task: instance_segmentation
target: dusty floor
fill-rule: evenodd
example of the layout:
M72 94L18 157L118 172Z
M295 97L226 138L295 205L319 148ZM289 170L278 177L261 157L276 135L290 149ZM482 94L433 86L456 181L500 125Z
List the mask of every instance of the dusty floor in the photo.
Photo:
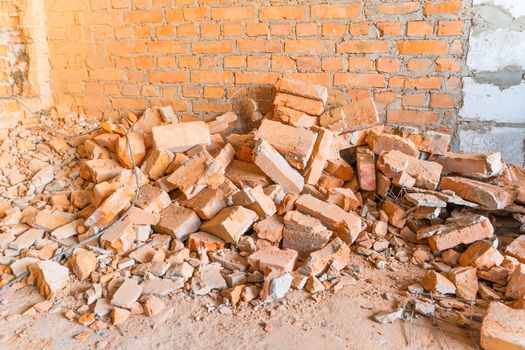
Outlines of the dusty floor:
M360 256L352 254L352 267L361 270L356 276L358 280L356 284L348 286L337 292L326 292L317 295L318 302L307 293L300 291L290 291L283 300L255 308L242 304L229 315L230 308L214 308L219 303L211 297L193 298L182 292L172 297L168 308L154 318L134 316L122 325L92 334L83 341L76 340L73 336L90 329L77 323L70 322L62 315L64 310L76 304L73 297L65 298L47 314L32 316L19 314L43 298L31 287L26 287L18 291L0 311L0 349L263 349L474 349L478 348L478 332L459 327L445 322L439 322L439 328L428 319L416 318L412 323L412 344L409 345L409 322L397 321L393 324L381 325L371 320L370 316L379 311L386 311L395 307L395 300L406 298L406 286L417 281L422 271L409 263L403 264L394 261L386 270L376 270ZM271 323L271 330L267 332L263 328L266 323ZM385 299L385 293L392 293L392 300ZM71 286L82 292L82 286Z

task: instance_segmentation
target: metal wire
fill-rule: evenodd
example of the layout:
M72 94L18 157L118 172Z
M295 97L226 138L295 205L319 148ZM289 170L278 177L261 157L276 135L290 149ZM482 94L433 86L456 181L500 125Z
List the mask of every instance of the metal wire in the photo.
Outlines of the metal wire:
M119 219L109 226L96 234L54 255L50 260L59 262L66 255L72 252L77 248L98 238L121 223L129 214L131 210L135 205L138 197L140 188L139 179L133 152L127 130L123 125L119 125L123 132L127 142L131 160L133 174L135 175L136 187L135 195L130 205ZM70 134L60 131L44 122L41 116L45 114L41 112L34 112L23 102L16 96L2 96L0 100L15 100L25 109L34 116L38 113L40 113L39 121L48 129L64 137L68 138L84 136L103 129L99 126L85 132ZM12 286L28 276L29 272L25 271L0 289L0 294L5 293Z

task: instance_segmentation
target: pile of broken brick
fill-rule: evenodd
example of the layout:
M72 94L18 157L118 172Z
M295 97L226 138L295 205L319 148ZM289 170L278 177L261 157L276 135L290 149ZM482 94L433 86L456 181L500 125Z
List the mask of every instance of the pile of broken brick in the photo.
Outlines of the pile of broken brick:
M449 133L380 125L373 101L367 98L341 107L327 108L328 90L321 86L282 78L277 82L273 111L262 118L250 118L254 128L243 133L230 132L244 122L232 111L207 122L177 116L170 107L147 109L140 118L130 113L118 126L105 121L100 130L72 140L61 149L74 145L81 158L77 172L69 172L69 191L45 190L54 180L53 172L34 187L45 193L19 207L15 198L2 204L0 226L0 288L28 270L31 275L13 287L18 288L32 282L49 301L32 306L29 313L49 309L73 276L91 284L84 294L85 304L80 309L68 311L65 316L96 330L125 321L132 314L155 315L165 307L162 298L180 289L200 296L219 290L225 303L266 302L284 297L290 287L314 293L344 287L351 251L364 256L377 268L384 268L390 259L416 263L428 271L419 283L408 288L423 304L415 310L430 316L424 303L432 301L432 308L464 310L473 305L486 308L491 301L505 300L513 309L525 309L525 235L525 206L525 169L503 162L500 154L449 153ZM76 249L59 262L51 260L52 256L97 234L115 222L126 211L130 215L96 239ZM392 314L380 315L375 319L387 322L404 317L404 307ZM504 305L495 302L493 314ZM491 325L485 338L493 337Z

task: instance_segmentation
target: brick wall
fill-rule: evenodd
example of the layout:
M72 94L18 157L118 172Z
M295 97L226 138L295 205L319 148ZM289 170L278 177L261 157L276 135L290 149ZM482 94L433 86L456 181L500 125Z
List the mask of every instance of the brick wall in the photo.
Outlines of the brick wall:
M372 94L378 103L383 117L390 122L396 122L452 126L461 101L459 94L460 76L464 61L469 22L466 16L470 0L424 1L311 1L137 0L95 0L83 1L55 0L46 2L48 38L52 68L52 87L56 103L72 105L92 114L115 115L114 111L141 110L153 105L171 104L178 111L210 116L231 109L229 99L233 96L240 96L247 87L256 86L260 93L268 97L271 85L281 76L311 80L331 88L333 102Z

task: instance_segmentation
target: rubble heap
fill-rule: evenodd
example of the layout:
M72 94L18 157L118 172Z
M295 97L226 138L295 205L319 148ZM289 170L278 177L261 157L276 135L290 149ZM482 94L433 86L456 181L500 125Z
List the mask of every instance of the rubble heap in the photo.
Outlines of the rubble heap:
M47 135L37 147L24 137L29 131L13 131L18 143L38 151L27 164L27 175L22 172L5 146L0 159L3 171L0 213L0 259L1 287L28 270L31 276L14 287L32 283L50 300L64 292L70 278L90 283L84 293L85 306L67 312L66 317L95 329L124 322L131 314L155 315L164 308L163 297L181 289L200 296L219 291L226 303L234 306L241 302L266 302L284 297L290 287L314 293L344 287L350 255L355 252L366 257L377 268L386 268L390 259L418 264L427 271L420 283L408 287L424 314L421 302L437 301L438 308L459 310L473 304L484 309L492 301L505 301L516 310L525 308L525 237L517 234L525 232L525 169L501 161L501 154L449 153L449 133L380 125L373 100L367 99L328 109L328 90L322 86L286 79L277 81L273 111L257 121L257 128L236 134L228 130L240 118L232 111L207 122L177 116L170 107L150 108L139 118L130 113L119 126L106 122L100 130L67 142ZM77 248L58 263L50 258L112 225L128 208L129 216L98 238ZM487 342L497 343L498 332L486 324ZM381 322L403 317L403 308L388 317L377 316ZM29 312L41 310L44 306L37 304Z

